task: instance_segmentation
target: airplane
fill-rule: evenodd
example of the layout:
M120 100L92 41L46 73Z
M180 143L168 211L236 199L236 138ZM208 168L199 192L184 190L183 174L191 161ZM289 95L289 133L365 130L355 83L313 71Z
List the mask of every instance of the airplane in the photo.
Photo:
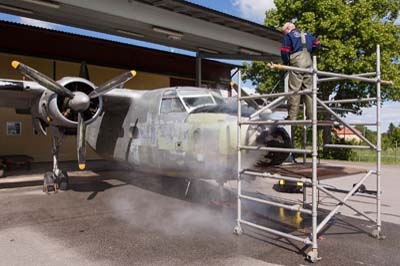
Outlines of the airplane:
M235 98L224 98L219 94L208 89L195 87L171 87L145 91L118 88L137 74L133 69L98 86L89 81L87 71L81 71L83 77L65 77L57 81L18 61L12 61L12 67L33 81L0 79L0 106L24 110L29 109L35 130L46 136L48 127L52 132L52 140L53 170L44 175L43 187L46 192L61 189L65 190L68 186L68 175L58 167L58 153L65 135L76 134L77 142L77 159L80 170L85 169L86 142L97 154L106 159L125 163L138 171L158 175L185 178L190 182L191 179L214 179L222 186L227 180L236 178L237 168L237 103ZM241 143L252 146L291 148L291 137L284 128L272 126L244 125ZM243 163L246 165L279 165L287 159L288 153L259 151L252 153L251 160ZM242 115L247 118L255 111L254 100L242 104ZM270 114L260 113L264 120Z

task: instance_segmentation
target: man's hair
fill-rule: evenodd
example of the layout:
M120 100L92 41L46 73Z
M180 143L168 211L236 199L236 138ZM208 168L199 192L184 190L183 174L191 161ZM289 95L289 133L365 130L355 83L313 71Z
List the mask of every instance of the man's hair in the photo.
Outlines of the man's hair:
M282 28L282 31L285 31L287 29L291 30L296 28L294 24L290 22L288 22L284 24Z

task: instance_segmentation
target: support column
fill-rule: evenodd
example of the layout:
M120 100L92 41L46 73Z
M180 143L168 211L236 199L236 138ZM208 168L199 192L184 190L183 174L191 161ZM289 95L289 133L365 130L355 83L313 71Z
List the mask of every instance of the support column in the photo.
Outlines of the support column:
M312 99L312 160L312 251L308 254L311 261L314 262L318 260L318 254L317 221L317 214L317 187L318 183L317 174L317 159L318 153L317 146L318 142L317 129L317 78L318 80L317 71L317 61L316 56L313 56L313 76Z
M377 183L377 207L376 205L377 213L376 222L378 227L376 228L377 232L376 236L380 239L381 229L381 81L380 58L380 47L381 46L377 45L376 52L376 74L377 82L376 109L377 137L377 143L376 147L377 155L376 171Z
M241 99L240 101L241 95L241 72L239 68L238 73L238 85L237 98L238 96L237 103L237 161L237 215L237 224L235 228L234 229L234 233L238 235L242 234L241 221L242 221L241 214L241 184L242 186L241 177L242 166L241 163L241 148L240 150L241 142Z
M197 87L201 87L202 75L202 57L200 52L197 52L196 57L196 85Z

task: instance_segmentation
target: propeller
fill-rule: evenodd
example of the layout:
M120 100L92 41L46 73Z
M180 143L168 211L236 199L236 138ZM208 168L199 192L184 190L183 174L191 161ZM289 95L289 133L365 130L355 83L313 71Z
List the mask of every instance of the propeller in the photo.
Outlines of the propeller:
M27 77L35 81L39 84L48 89L58 94L63 96L72 98L74 96L72 92L63 86L59 84L47 76L28 66L17 61L12 61L11 65L22 74Z
M136 71L132 70L124 73L108 81L101 85L95 90L94 90L87 95L86 93L79 91L72 92L52 79L36 70L28 66L17 61L12 61L11 65L22 74L58 95L68 98L67 103L68 108L78 113L77 130L77 151L78 165L81 170L85 169L86 139L85 141L86 131L86 125L83 114L87 110L89 109L91 100L92 99L102 96L116 87L126 82L135 76L136 76ZM83 78L89 79L86 62L81 65L80 76Z
M82 112L78 112L78 121L77 140L77 149L78 165L81 170L85 169L85 164L86 144L85 138L86 134L86 125L83 116Z
M92 99L103 95L114 88L124 83L129 80L135 76L136 76L136 71L132 70L124 73L106 82L99 86L96 90L92 91L89 95L90 99Z

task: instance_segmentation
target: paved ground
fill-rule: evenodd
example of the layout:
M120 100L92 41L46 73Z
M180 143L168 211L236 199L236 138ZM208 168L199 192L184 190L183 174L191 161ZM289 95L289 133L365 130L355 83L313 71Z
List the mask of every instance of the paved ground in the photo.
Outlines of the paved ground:
M71 187L69 191L48 195L41 193L41 173L46 166L39 166L28 175L22 172L0 180L0 265L268 265L305 265L303 246L299 243L246 229L246 234L239 237L232 234L235 216L234 198L230 191L233 187L232 183L228 184L223 193L211 182L196 182L192 185L188 199L183 199L185 184L182 180L153 178L133 172L121 171L101 171L71 172ZM339 216L326 230L320 241L320 254L323 258L320 265L398 265L400 260L400 226L393 223L384 223L385 232L388 236L386 240L379 241L370 237L367 232L371 231L370 224L362 220ZM272 227L282 228L282 222L290 225L285 227L288 232L300 227L299 235L309 230L309 218L299 216L295 213L252 205L247 205L244 213L249 219L262 220ZM266 195L268 191L263 191L259 184L260 180L251 185L259 193ZM223 205L214 203L221 193L226 201ZM400 167L394 167L392 174L396 175ZM266 213L273 219L264 220ZM392 199L399 201L396 192ZM386 190L394 190L390 183ZM389 202L392 207L396 207L394 202Z

